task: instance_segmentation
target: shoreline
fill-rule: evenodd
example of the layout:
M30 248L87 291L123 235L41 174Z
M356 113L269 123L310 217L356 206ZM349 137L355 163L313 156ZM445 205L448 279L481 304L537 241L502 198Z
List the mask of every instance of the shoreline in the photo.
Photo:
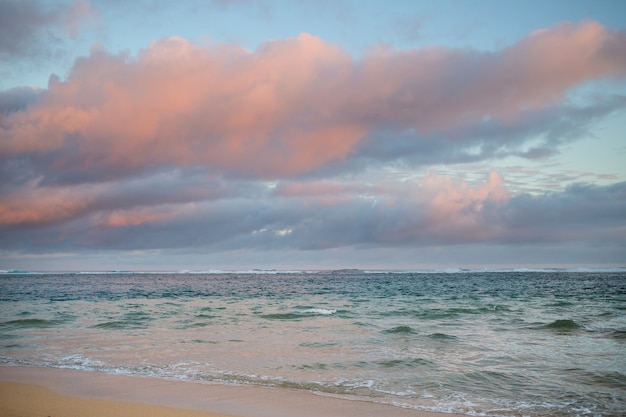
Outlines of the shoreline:
M0 365L0 381L1 385L0 417L45 415L53 417L63 414L68 417L84 415L89 410L98 410L99 415L107 416L132 417L139 415L149 415L157 417L313 417L350 417L356 415L363 417L456 417L460 415L410 409L364 400L321 395L308 391L285 388L221 384L208 382L186 381L135 375L110 374L88 371L40 367ZM116 410L102 414L101 410Z

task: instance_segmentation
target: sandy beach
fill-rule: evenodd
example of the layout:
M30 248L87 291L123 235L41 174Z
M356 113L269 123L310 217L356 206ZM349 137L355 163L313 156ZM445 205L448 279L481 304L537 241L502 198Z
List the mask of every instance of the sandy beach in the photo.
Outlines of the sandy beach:
M57 394L49 389L40 386L28 384L0 382L0 415L4 417L25 417L56 416L73 417L96 416L106 417L123 416L181 417L226 417L226 415L199 411L193 411L153 405L135 403L62 396Z
M224 417L228 416L247 417L346 417L350 416L421 417L449 417L454 415L405 409L383 404L330 397L305 391L263 387L210 384L145 377L33 367L1 366L0 371L0 417L93 417L138 417L142 416L161 417Z

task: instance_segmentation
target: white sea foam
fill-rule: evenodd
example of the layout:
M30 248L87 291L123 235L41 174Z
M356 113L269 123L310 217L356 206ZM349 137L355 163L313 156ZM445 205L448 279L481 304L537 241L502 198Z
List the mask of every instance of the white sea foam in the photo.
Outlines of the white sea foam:
M199 270L183 269L176 271L167 271L121 270L115 269L104 271L30 271L12 269L8 270L0 270L0 275L9 274L14 274L18 275L25 274L33 275L48 274L108 275L168 275L175 274L188 275L192 274L199 275L284 275L307 274L338 275L346 274L345 270L306 270L292 269L288 270L260 269L231 270L213 269ZM375 270L354 270L353 274L465 274L488 273L552 273L557 272L580 273L626 273L626 266L623 267L555 267L535 268L529 267L507 268L459 268L421 269L412 269L390 270L385 269Z
M102 362L97 360L90 359L80 354L76 354L68 356L58 359L57 365L62 368L74 369L79 370L95 370L103 367L106 365Z
M337 310L332 309L312 308L311 309L307 309L302 311L302 313L307 314L327 315L331 315L337 312L335 311Z

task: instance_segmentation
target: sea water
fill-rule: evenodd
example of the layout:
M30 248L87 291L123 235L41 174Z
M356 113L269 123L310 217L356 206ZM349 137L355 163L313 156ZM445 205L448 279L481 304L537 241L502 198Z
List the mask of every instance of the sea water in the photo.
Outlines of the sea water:
M24 365L224 383L287 387L328 395L376 401L414 409L494 416L614 416L626 414L626 271L543 271L478 271L392 273L352 271L268 273L214 273L0 274L0 365Z

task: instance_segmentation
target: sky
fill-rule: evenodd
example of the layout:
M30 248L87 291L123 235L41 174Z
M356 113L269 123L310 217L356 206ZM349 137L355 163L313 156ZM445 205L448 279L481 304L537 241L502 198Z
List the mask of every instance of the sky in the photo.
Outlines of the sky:
M626 3L621 0L511 1L186 0L179 2L148 0L34 1L0 0L0 270L21 269L30 271L312 269L351 268L397 270L453 268L626 267Z

